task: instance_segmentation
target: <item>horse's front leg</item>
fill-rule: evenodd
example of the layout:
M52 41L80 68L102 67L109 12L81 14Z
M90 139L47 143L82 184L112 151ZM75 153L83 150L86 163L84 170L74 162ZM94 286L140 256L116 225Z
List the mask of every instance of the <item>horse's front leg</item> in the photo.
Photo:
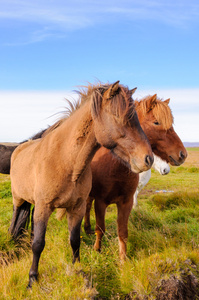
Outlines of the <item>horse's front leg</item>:
M48 220L52 212L52 210L48 207L41 205L37 205L36 203L34 213L34 238L32 244L33 259L29 274L29 281L28 288L31 288L34 281L37 281L38 275L38 269L39 261L40 257L45 245L45 237L47 225Z
M91 234L95 232L92 232L91 228L90 217L90 213L92 206L93 199L92 197L88 197L86 204L86 212L84 218L84 229L86 233L87 234Z
M97 199L96 197L95 202L95 207L96 225L95 230L96 236L96 240L94 246L94 248L95 250L100 252L101 250L101 241L103 236L105 232L105 214L107 205L104 203L102 199Z
M121 260L125 260L126 256L127 246L126 247L128 236L128 221L129 217L133 204L133 197L130 198L129 201L125 202L120 201L120 203L117 203L117 209L118 213L117 222L118 228L119 246L119 252L120 258Z
M73 263L77 262L75 261L80 261L80 255L79 251L80 247L80 233L82 220L85 214L86 206L87 205L83 205L76 213L69 213L67 214L69 233L70 231L70 243L72 248L73 254Z

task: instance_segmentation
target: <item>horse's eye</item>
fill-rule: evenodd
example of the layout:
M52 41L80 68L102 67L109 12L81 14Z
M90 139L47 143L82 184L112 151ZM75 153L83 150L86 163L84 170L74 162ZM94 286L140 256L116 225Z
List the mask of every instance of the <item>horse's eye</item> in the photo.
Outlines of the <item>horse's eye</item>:
M155 125L159 125L161 124L157 121L155 121L154 123Z

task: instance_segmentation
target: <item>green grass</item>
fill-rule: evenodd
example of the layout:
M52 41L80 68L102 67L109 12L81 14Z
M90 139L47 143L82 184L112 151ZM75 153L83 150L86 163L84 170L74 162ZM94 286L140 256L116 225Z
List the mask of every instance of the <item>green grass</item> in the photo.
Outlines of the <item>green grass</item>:
M193 152L194 151L199 152L199 147L188 147L186 148L188 152Z
M50 217L46 237L46 245L40 260L39 271L39 281L33 287L32 291L26 289L28 281L28 273L31 265L32 255L28 237L24 237L24 243L17 245L11 240L8 231L12 215L12 201L9 176L0 175L0 300L24 299L124 299L128 294L129 299L146 296L150 299L155 299L157 294L157 287L162 279L168 279L172 274L181 279L182 273L186 274L193 273L199 281L199 189L198 185L199 179L199 168L194 164L190 163L177 168L171 166L171 172L166 176L161 176L156 172L152 172L152 179L140 194L138 199L139 207L131 213L129 220L128 257L124 263L119 262L119 254L116 221L116 207L113 205L108 208L106 218L106 233L103 240L101 253L97 253L92 249L96 236L87 236L82 228L81 235L81 263L72 265L72 253L69 243L69 237L66 219L59 221L55 218L55 213ZM95 224L94 213L92 209L91 222L93 229ZM175 191L166 193L156 191L165 191L163 190ZM188 153L197 152L191 148Z

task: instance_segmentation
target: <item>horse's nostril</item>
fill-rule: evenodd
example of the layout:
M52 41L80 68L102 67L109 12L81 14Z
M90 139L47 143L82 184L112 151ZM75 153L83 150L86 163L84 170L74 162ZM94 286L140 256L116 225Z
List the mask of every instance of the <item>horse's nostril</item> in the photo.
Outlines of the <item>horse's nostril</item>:
M179 156L179 158L183 160L184 158L185 160L186 155L182 152L184 151L180 151Z
M149 155L146 155L145 160L145 164L148 166L152 166L153 162L153 158Z
M164 170L163 168L163 175L167 174L168 172L169 171L165 168Z

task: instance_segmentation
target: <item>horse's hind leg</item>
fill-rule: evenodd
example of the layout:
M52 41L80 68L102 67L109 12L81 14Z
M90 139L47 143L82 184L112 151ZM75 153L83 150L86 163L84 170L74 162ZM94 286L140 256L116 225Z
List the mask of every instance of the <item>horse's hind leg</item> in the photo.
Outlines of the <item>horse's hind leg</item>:
M90 217L90 213L92 206L93 198L89 197L88 197L86 205L86 212L84 218L84 229L86 233L86 234L90 234L94 233L91 229Z
M34 281L36 281L38 277L38 267L40 256L44 248L45 244L45 236L47 225L48 220L52 212L52 211L49 207L38 205L35 206L34 215L34 238L32 243L33 259L29 274L29 281L28 288L31 288Z
M101 249L101 241L103 236L105 232L105 214L107 205L100 199L95 199L95 206L96 224L95 230L96 236L96 240L94 245L94 249L97 251L100 251Z

